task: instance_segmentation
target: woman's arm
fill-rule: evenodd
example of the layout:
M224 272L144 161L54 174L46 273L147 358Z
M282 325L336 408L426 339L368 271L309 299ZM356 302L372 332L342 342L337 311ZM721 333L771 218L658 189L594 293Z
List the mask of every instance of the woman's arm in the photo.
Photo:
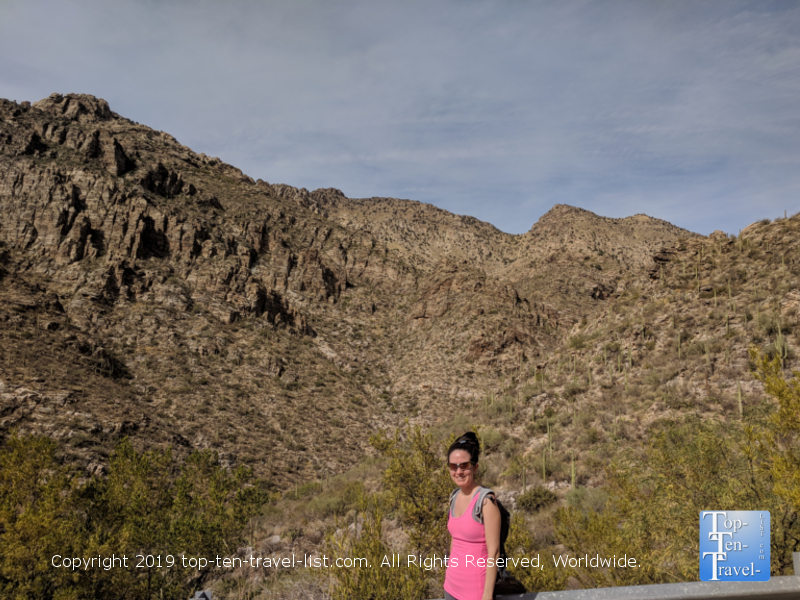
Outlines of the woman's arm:
M482 510L488 556L485 585L483 593L483 600L492 600L497 573L497 561L499 557L501 518L500 512L494 501L490 496L484 499Z

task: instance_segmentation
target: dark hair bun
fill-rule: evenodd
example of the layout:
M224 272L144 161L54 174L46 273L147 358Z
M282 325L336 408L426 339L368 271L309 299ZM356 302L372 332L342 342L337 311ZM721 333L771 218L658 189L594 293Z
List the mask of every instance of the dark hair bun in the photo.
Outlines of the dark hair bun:
M464 450L470 454L471 461L473 464L478 462L480 450L480 444L477 436L474 432L468 431L461 436L448 448L448 457L453 451L460 450Z
M457 441L463 443L469 443L480 444L477 436L474 432L470 431L462 435Z

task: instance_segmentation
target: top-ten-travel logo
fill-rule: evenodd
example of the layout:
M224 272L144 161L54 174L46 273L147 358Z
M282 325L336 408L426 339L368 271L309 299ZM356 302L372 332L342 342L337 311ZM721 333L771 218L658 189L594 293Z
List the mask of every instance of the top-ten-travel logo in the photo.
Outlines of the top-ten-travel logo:
M770 513L766 511L701 511L699 524L700 538L699 572L701 581L768 581L770 577Z

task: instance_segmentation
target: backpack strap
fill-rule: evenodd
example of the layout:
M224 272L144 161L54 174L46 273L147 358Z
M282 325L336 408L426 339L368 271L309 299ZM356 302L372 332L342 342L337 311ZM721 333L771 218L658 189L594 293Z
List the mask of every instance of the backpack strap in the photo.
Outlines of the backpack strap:
M479 487L475 493L478 497L473 506L472 516L475 521L483 525L482 505L487 496L491 497L494 501L495 497L493 490L483 487ZM455 501L461 489L456 489L450 494L449 511L450 516L455 517Z
M483 520L482 507L485 500L488 496L492 501L496 501L495 493L490 488L480 487L477 493L479 496L473 508L473 518L477 523L483 524Z
M501 521L501 532L499 548L499 558L506 559L505 544L505 539L503 536L503 520L507 518L508 513L500 503L492 489L481 487L477 493L480 494L473 509L473 519L477 522L483 524L483 515L482 511L483 503L487 498L495 504L500 511ZM502 567L498 566L497 573L497 581L502 580L506 578L505 566Z
M450 497L449 508L449 512L450 516L455 518L454 512L455 506L455 500L460 490L461 489L457 488L451 493Z

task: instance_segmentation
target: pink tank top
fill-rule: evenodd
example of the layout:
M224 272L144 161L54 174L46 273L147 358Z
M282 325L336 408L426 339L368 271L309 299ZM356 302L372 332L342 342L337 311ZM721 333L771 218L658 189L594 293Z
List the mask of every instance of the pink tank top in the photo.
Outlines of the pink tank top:
M484 525L475 521L472 515L475 502L480 494L476 491L468 507L460 517L455 517L450 512L447 526L452 538L451 549L443 589L458 600L481 600L484 590L486 571L485 562L488 557L485 535ZM478 566L480 558L484 566Z

